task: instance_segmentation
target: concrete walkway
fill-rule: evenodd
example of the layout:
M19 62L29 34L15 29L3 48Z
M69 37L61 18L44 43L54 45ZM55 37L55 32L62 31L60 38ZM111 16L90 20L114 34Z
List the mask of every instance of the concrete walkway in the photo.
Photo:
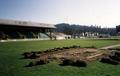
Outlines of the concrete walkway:
M117 45L112 45L100 48L98 49L105 50L106 50L110 48L120 47L120 44L115 44Z

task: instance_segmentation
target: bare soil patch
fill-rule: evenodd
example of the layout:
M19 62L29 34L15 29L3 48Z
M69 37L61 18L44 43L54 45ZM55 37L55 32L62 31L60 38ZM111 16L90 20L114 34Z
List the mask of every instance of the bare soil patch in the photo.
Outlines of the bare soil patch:
M114 51L107 55L102 58L101 59L100 61L104 63L115 65L116 65L120 64L120 51L119 50L115 50L117 51Z
M76 66L83 67L87 66L88 63L92 61L100 59L104 56L104 52L100 50L93 47L80 48L82 47L75 45L72 46L66 47L62 47L61 49L61 47L50 49L45 50L47 51L40 52L42 51L38 52L25 52L23 55L25 59L32 59L32 63L31 61L27 66L29 67L37 65L41 65L46 64L52 61L56 61L60 62L60 65L67 65Z

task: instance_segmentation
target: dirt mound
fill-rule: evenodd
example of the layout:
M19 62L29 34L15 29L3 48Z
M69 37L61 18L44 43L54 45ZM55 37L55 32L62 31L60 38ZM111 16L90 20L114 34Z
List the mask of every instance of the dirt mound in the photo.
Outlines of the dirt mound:
M32 52L27 52L23 53L23 57L27 59L31 59L34 60L27 65L27 66L31 67L32 66L41 65L49 63L51 61L57 61L61 62L61 65L69 65L74 66L83 67L87 66L87 63L91 61L99 59L102 55L103 53L94 47L92 48L93 47L87 48L81 48L80 46L74 45L73 46L65 47L61 47L50 49L44 50L46 51Z
M39 57L39 54L38 56L36 52L32 52L28 53L30 52L26 52L24 53L23 54L24 58L26 58L27 60L27 58L31 59L35 59L35 58Z
M117 65L119 64L119 62L110 58L103 58L102 57L101 62L110 64Z
M26 67L30 67L38 65L48 64L49 62L49 60L47 59L37 59L29 63Z
M99 61L101 62L111 64L116 65L120 64L120 52L119 51L115 51L115 52L108 55L108 56L104 57Z
M82 67L86 67L87 66L87 62L82 60L78 60L68 59L64 59L60 65L65 66L69 65L73 66Z
M108 48L108 50L115 50L120 51L120 48Z

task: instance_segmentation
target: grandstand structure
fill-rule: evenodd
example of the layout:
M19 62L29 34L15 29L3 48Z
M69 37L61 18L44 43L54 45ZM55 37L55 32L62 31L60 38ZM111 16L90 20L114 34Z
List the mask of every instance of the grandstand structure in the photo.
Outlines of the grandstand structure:
M15 39L47 39L45 38L51 39L53 38L51 34L54 30L55 28L55 26L51 24L41 23L32 22L28 21L24 21L10 20L6 20L0 19L0 40L8 40L12 39L10 40Z

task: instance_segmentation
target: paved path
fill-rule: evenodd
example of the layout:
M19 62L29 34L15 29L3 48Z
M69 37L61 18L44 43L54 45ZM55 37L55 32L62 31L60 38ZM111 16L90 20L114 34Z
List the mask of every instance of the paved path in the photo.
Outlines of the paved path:
M106 50L110 48L119 47L120 47L120 44L115 44L117 45L112 45L100 48L98 48L104 50L105 49Z

